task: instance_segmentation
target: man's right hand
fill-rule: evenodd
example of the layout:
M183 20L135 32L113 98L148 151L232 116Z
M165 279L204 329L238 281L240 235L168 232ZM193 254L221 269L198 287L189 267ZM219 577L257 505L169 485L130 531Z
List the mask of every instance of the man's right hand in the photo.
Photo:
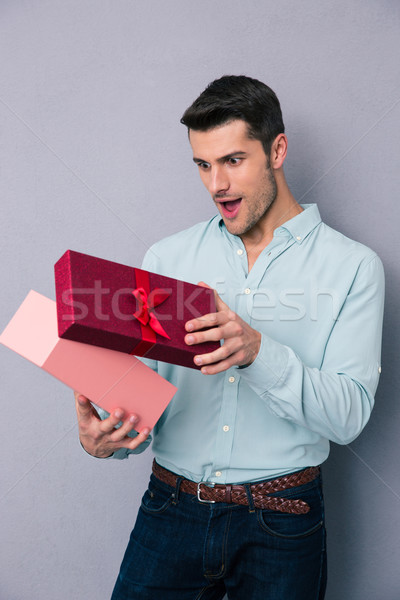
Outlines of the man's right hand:
M105 458L110 456L117 450L121 448L125 448L133 450L146 440L150 432L148 428L143 429L135 438L129 437L128 434L134 429L134 425L138 420L135 415L131 415L124 421L125 415L123 409L117 409L112 412L108 418L101 420L95 409L87 398L78 392L74 392L75 398L79 429L79 439L84 449L90 454L98 458ZM117 430L116 427L122 420L122 425Z

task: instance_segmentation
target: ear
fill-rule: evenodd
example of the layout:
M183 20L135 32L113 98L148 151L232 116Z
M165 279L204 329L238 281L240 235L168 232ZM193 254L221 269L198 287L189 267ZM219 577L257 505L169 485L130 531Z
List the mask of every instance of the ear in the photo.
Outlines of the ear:
M272 169L277 169L281 168L285 160L287 152L287 148L288 144L286 135L281 132L274 140L271 147L270 161L270 165Z

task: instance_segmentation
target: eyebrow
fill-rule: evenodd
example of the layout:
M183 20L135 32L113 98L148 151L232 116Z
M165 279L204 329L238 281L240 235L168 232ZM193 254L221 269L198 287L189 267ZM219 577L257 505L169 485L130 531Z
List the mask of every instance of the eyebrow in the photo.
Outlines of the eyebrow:
M234 151L217 159L217 162L222 163L231 158L245 156L247 153L243 151ZM200 158L194 157L193 156L193 160L196 164L204 162L209 162L205 160Z

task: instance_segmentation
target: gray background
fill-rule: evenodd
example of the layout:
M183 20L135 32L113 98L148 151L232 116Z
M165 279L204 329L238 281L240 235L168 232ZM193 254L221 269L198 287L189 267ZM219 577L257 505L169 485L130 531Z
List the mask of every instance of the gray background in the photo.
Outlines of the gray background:
M289 140L286 175L298 201L317 202L325 222L377 250L386 267L387 291L382 376L373 417L359 439L348 447L334 447L324 469L329 547L329 573L328 600L396 600L400 597L399 550L400 511L398 386L399 206L399 4L397 0L273 1L202 0L0 0L0 124L1 248L0 329L4 327L31 287L54 298L52 265L67 248L138 266L147 247L157 239L214 215L214 209L193 165L184 127L178 123L183 111L209 81L225 73L248 74L269 83L280 97ZM150 469L151 451L123 462L93 460L79 449L72 393L67 388L8 350L0 346L1 393L0 600L104 600L108 599Z

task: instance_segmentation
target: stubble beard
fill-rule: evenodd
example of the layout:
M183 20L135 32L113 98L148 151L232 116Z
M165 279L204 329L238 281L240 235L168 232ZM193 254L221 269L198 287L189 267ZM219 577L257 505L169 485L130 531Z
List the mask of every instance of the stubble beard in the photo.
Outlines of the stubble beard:
M252 202L251 212L248 213L245 223L238 230L232 231L236 228L229 223L224 223L230 233L239 236L245 235L247 233L256 226L259 221L267 214L274 202L277 196L277 186L273 172L268 163L260 187L260 191L253 197Z

